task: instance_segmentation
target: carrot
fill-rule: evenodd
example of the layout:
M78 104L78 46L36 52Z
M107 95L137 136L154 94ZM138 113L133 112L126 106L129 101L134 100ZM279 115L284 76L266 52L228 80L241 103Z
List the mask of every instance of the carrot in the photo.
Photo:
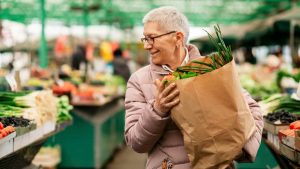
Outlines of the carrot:
M8 126L3 129L6 129L8 131L10 132L8 133L11 133L15 131L15 128L12 126Z
M8 135L16 130L15 129L15 128L11 126L8 126L1 130L2 132L3 130L3 134L4 132Z
M7 136L7 134L5 130L4 129L0 131L0 133L3 137Z
M0 129L1 131L4 127L4 126L0 121Z
M296 122L292 122L290 125L290 129L300 129L300 121L294 121Z

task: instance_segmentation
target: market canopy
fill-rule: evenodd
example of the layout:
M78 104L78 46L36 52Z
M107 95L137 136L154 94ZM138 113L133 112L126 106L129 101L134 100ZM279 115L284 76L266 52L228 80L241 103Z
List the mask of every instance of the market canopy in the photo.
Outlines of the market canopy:
M299 3L298 0L167 0L97 0L14 0L0 0L0 19L7 19L27 24L34 20L39 20L41 13L41 4L44 4L47 20L53 20L61 22L67 25L101 25L105 24L117 26L121 28L130 28L137 25L141 25L142 18L146 12L153 8L164 5L170 5L175 6L185 13L193 26L208 26L215 23L227 25L247 23L256 19L261 19L269 17L271 15L285 11L291 8L294 3Z
M300 6L295 4L292 8L283 12L276 14L264 19L256 19L250 22L244 23L245 24L223 26L222 29L223 36L226 43L234 47L245 46L276 45L274 44L281 45L285 45L290 43L291 36L298 40L300 36ZM198 46L202 46L202 48L208 49L209 37L198 37L200 38L193 39L192 43L198 44ZM291 29L293 31L291 34ZM293 29L290 28L293 27Z

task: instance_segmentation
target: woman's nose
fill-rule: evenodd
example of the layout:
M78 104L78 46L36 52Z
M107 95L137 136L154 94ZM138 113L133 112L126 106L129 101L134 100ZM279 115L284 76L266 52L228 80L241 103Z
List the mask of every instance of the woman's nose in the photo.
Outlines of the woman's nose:
M152 48L152 45L147 42L145 42L144 45L144 49L148 49Z

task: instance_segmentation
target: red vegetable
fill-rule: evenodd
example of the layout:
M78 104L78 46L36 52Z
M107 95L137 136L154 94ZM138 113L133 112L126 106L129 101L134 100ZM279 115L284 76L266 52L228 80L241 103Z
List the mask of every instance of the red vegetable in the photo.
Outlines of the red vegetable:
M4 127L4 126L0 121L0 129L1 131Z
M300 129L300 121L296 121L291 123L289 128L292 129Z

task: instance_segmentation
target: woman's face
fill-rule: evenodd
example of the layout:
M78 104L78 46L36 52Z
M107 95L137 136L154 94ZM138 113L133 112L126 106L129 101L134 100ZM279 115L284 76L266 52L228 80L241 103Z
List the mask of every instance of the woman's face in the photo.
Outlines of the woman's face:
M146 42L144 44L144 49L149 51L152 63L156 64L157 65L161 65L165 64L167 65L176 63L178 59L178 57L176 57L176 32L175 32L168 34L170 31L163 30L157 23L153 22L149 22L144 24L144 33L143 33L145 37L154 37L160 35L164 35L154 39L154 43L150 44ZM167 34L165 35L162 34Z

